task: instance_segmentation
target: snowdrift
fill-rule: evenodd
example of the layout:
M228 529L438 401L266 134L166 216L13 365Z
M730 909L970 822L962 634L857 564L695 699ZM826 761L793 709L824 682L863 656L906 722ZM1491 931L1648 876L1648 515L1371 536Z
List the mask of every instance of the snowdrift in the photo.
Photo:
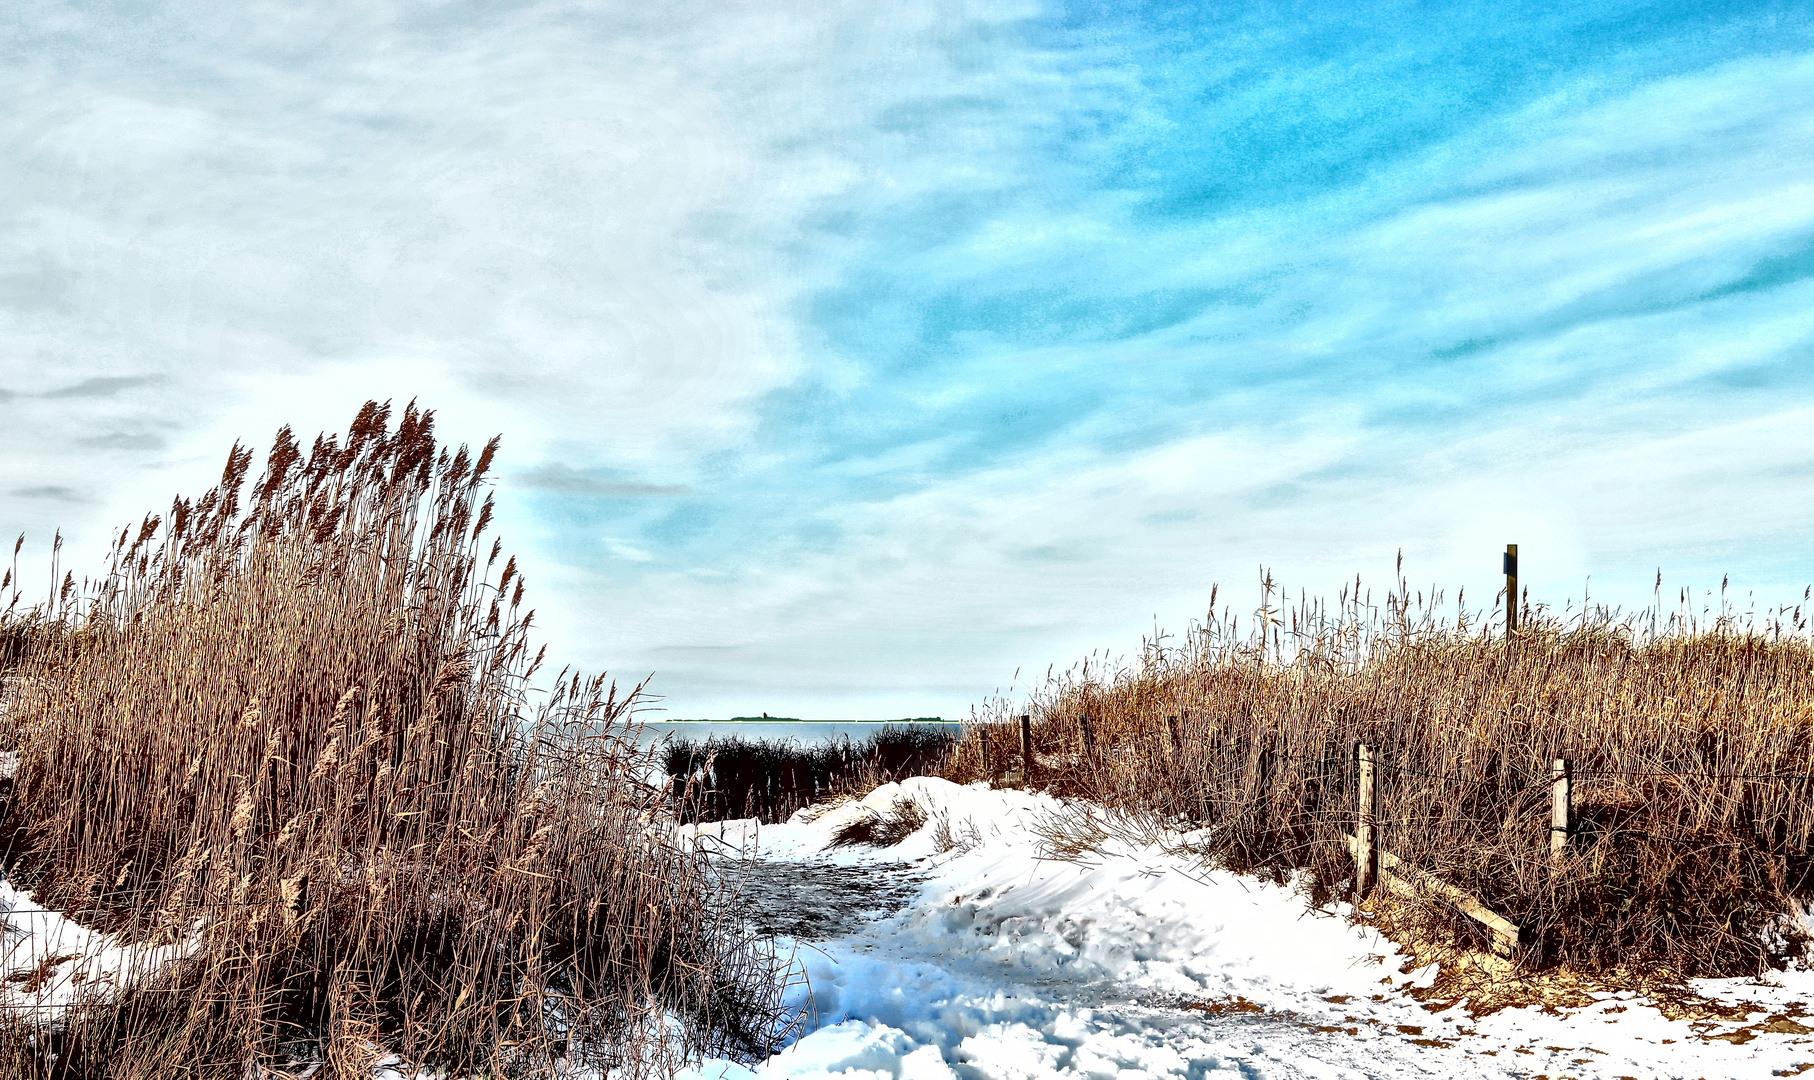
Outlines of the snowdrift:
M1629 993L1588 992L1577 1009L1517 1008L1474 1017L1467 1001L1419 1000L1438 972L1415 968L1388 939L1351 921L1345 903L1314 911L1296 890L1202 867L1181 835L1145 847L1111 842L1085 863L1040 858L1041 824L1073 808L1046 795L913 778L831 809L812 808L775 827L741 820L696 828L708 841L796 867L800 881L822 866L867 866L877 877L924 876L909 904L840 939L791 943L799 976L791 1004L808 1012L805 1036L756 1068L709 1061L688 1075L703 1080L845 1077L849 1080L1050 1077L1200 1077L1224 1072L1245 1077L1554 1076L1732 1076L1792 1072L1814 1062L1814 1022L1800 1024L1801 1002L1814 999L1814 976L1785 972L1771 983L1703 980L1693 986L1722 1017ZM926 823L894 848L838 847L834 838L854 821L890 814L903 799L919 805Z

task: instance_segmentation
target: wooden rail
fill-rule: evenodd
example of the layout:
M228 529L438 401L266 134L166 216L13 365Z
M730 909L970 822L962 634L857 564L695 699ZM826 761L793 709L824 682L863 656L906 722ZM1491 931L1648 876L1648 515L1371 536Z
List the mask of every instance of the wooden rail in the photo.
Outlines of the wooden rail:
M1476 898L1417 868L1404 863L1396 855L1377 848L1374 853L1379 871L1379 884L1394 894L1412 899L1425 899L1433 895L1451 904L1464 914L1487 927L1492 934L1494 952L1507 957L1521 944L1522 932L1516 924L1488 908ZM1361 840L1353 835L1343 834L1350 844L1358 866L1363 857Z
M1493 950L1500 955L1511 956L1523 941L1523 930L1511 920L1494 911L1477 898L1384 850L1380 839L1378 775L1380 765L1373 746L1356 743L1355 833L1341 833L1349 845L1354 862L1355 904L1359 905L1378 886L1407 899L1441 899L1489 930ZM1572 761L1556 758L1551 765L1551 817L1548 853L1553 864L1564 860L1575 829L1572 802ZM1180 761L1185 749L1185 728L1190 718L1188 714L1167 716L1163 720L1173 762ZM1093 759L1098 747L1091 716L1083 713L1076 720L1084 760ZM1025 775L1030 778L1035 767L1029 716L1020 717L1021 756ZM1272 750L1262 745L1257 761L1262 798L1270 780ZM1515 546L1509 554L1515 560Z
M1488 928L1492 935L1494 952L1509 956L1521 944L1521 930L1514 922L1493 911L1476 898L1403 861L1380 845L1377 824L1379 806L1375 750L1366 744L1357 744L1356 833L1342 834L1349 843L1355 867L1355 902L1357 907L1377 883L1397 895L1415 899L1436 896ZM1572 793L1572 762L1556 758L1551 767L1552 802L1549 853L1553 862L1563 859L1573 830Z

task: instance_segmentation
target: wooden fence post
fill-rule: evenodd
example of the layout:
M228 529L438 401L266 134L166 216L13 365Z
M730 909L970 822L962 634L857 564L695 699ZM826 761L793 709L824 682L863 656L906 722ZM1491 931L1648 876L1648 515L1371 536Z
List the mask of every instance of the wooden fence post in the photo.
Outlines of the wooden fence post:
M1503 567L1506 578L1507 614L1506 627L1508 635L1516 632L1518 616L1518 553L1516 544L1507 544L1504 556Z
M1175 763L1181 757L1183 749L1183 742L1179 717L1175 715L1170 715L1165 718Z
M1554 759L1551 769L1552 813L1550 836L1550 854L1553 859L1558 859L1565 854L1573 828L1572 797L1572 762L1568 759Z
M1374 749L1366 744L1357 744L1358 777L1355 870L1356 888L1354 901L1357 906L1365 899L1377 879L1378 859L1378 838L1376 834L1377 800Z
M1095 754L1096 744L1090 717L1086 712L1079 717L1079 727L1085 758L1093 758Z
M1030 721L1030 714L1024 714L1019 718L1021 750L1023 766L1023 786L1031 788L1035 769L1035 760L1033 748Z

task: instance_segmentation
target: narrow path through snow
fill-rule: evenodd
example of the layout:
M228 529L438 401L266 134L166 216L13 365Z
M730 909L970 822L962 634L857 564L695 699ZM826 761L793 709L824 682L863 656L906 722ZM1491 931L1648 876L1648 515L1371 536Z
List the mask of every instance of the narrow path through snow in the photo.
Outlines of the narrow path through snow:
M808 1012L803 1038L755 1068L710 1061L692 1074L702 1080L834 1076L858 1080L1009 1080L1022 1077L1253 1077L1733 1077L1814 1070L1814 1032L1794 1020L1800 1002L1814 1002L1814 976L1786 972L1772 985L1734 981L1696 985L1704 994L1758 1005L1752 1017L1723 1023L1670 1021L1638 994L1601 994L1590 1008L1554 1013L1518 1008L1474 1019L1460 1006L1431 1011L1407 992L1432 980L1434 970L1411 971L1391 941L1347 921L1345 905L1314 912L1290 889L1203 868L1177 845L1111 847L1090 865L1039 859L1034 822L1063 808L1049 797L914 778L807 821L761 827L742 821L705 828L760 859L747 887L752 918L782 933L802 979L793 1001ZM885 813L901 798L915 799L933 818L895 849L832 848L836 829L868 813ZM963 844L940 852L939 834Z

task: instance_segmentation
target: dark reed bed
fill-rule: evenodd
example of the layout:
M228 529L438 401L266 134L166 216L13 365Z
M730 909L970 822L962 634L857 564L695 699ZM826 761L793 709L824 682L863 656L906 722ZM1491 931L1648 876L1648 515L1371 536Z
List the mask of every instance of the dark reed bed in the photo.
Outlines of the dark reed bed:
M754 817L765 823L784 821L800 808L824 799L867 791L880 784L917 775L936 775L944 769L956 740L948 727L887 725L858 742L847 737L805 744L792 740L746 739L736 735L699 740L671 739L662 754L675 808L688 821L707 821Z

